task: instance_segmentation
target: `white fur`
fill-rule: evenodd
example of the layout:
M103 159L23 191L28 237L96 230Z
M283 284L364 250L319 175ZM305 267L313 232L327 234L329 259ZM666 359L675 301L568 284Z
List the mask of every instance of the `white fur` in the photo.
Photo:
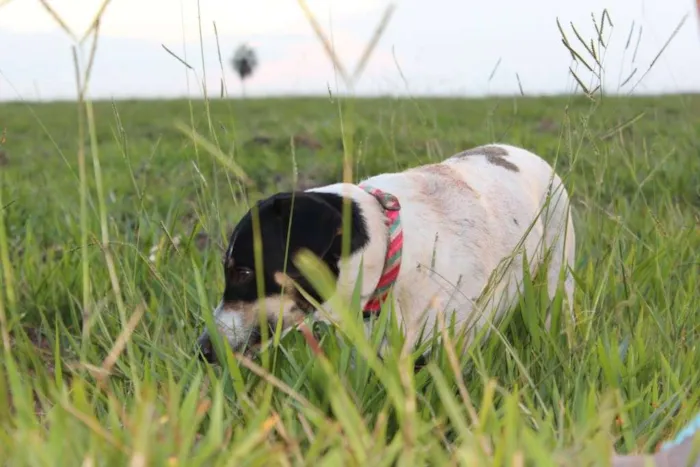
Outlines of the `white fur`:
M236 337L237 331L240 332L243 328L243 321L240 310L236 310L236 312L231 312L225 308L224 302L222 300L212 314L218 328L225 332L223 334L232 334L234 340L239 340L241 339Z
M485 155L454 156L436 165L418 167L399 173L386 173L369 178L364 182L397 196L400 202L404 240L401 269L394 290L396 317L404 327L409 345L415 344L426 318L425 336L429 338L439 312L454 312L457 324L474 325L473 332L495 320L516 303L522 280L522 251L526 252L532 274L536 271L546 249L551 249L552 255L547 274L550 299L555 295L560 274L564 275L564 294L573 317L573 279L568 268L574 264L575 237L567 192L550 165L538 156L524 149L508 145L492 144L508 152L502 159L517 166L518 171L510 170L489 160ZM369 230L370 243L341 266L337 293L349 298L364 257L362 296L365 302L377 283L383 267L387 245L387 228L384 223L384 213L377 200L356 185L341 183L308 190L336 193L351 197L359 204ZM338 317L326 302L316 314L316 319L336 321ZM487 291L488 279L497 268L505 274L498 279ZM453 179L438 174L452 169L458 177ZM551 190L550 206L543 207ZM448 324L451 316L445 315Z

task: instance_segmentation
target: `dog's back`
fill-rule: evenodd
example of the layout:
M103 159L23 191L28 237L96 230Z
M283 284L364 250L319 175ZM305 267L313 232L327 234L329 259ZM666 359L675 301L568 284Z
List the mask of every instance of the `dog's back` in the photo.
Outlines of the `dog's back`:
M422 324L422 313L427 313L429 332L439 311L456 311L458 322L476 324L478 329L489 320L489 311L495 311L497 317L515 303L522 278L522 250L526 250L532 273L537 269L545 251L550 248L552 254L548 275L550 298L555 294L560 272L568 265L573 265L575 241L567 194L559 178L548 163L533 153L514 146L496 144L472 149L455 155L440 163L421 166L396 174L386 174L370 178L368 182L397 196L402 202L402 221L404 228L404 261L395 293L400 311L407 325L410 339ZM572 306L573 280L567 272L563 287ZM551 191L551 202L546 202Z

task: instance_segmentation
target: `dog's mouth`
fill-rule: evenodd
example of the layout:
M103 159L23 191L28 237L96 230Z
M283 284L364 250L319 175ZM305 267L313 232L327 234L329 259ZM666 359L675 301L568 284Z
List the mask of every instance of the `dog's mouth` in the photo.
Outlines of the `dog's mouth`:
M257 328L252 329L249 335L247 342L244 346L246 350L254 350L256 351L260 349L262 342L262 334L259 327L255 327Z
M247 341L240 350L242 350L246 353L253 354L259 352L262 348L263 341L262 334L260 327L255 326L250 332ZM275 332L276 323L272 322L268 322L268 329L267 336L268 342L270 341Z

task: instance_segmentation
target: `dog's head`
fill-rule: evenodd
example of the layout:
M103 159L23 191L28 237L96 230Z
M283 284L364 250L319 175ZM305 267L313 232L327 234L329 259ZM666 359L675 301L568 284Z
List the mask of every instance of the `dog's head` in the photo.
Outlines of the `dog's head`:
M245 347L254 348L261 342L260 311L264 310L268 328L274 329L281 313L283 330L302 320L314 307L296 289L287 278L292 279L320 304L324 300L293 264L294 255L301 249L307 249L326 263L337 279L341 252L343 198L338 194L317 192L278 193L257 203L255 207L246 213L232 232L223 262L225 285L222 299L213 314L218 331L235 352ZM358 205L353 201L351 205L351 252L357 251L368 242L367 230ZM210 336L206 330L198 340L200 355L208 361L215 362L216 357ZM258 233L262 250L262 267L256 271L254 239ZM258 280L262 281L264 299L260 299ZM253 223L256 215L259 222Z

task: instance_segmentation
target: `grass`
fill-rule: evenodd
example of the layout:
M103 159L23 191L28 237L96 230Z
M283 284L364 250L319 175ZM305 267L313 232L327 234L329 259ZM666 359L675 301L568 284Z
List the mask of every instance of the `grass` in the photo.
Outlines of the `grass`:
M0 311L4 347L0 375L0 458L9 465L444 465L606 465L612 453L649 452L683 426L700 408L699 376L700 240L700 97L684 95L642 98L515 98L468 100L446 99L290 99L130 102L96 102L81 125L75 103L7 104L0 107L0 123L6 131L2 149L0 251L3 290ZM575 324L565 323L546 332L539 318L549 304L538 278L498 332L470 347L465 359L453 359L456 337L448 341L415 373L412 355L401 353L401 336L388 326L393 351L383 364L371 358L371 346L352 329L320 328L322 354L317 354L299 333L289 333L256 360L230 355L223 368L207 367L195 358L193 345L222 289L221 255L229 232L251 199L281 190L342 180L344 161L352 160L353 179L445 158L458 150L500 140L529 148L557 166L573 198L577 238ZM81 185L84 190L86 216L81 216ZM82 176L79 153L86 157Z
M276 99L88 102L84 98L106 0L85 36L92 41L85 68L77 66L78 103L0 105L0 251L2 286L0 297L0 458L8 465L562 465L608 465L613 453L652 452L658 443L675 434L700 407L698 333L700 270L695 252L700 248L700 97L610 98L600 92L612 21L606 10L593 20L595 38L556 23L572 59L571 73L583 95L563 98L445 99ZM519 145L538 153L556 167L572 196L577 237L575 324L563 319L561 300L549 301L541 278L527 278L521 302L487 338L470 346L462 359L455 354L464 342L447 329L425 365L415 370L415 354L405 350L389 309L368 341L360 328L358 307L342 307L342 327L315 326L321 344L299 332L271 336L271 345L253 359L227 351L224 365L210 368L194 356L194 341L204 326L211 326L211 307L219 298L223 281L220 260L230 230L251 201L272 192L349 180L445 158L459 150L495 141ZM357 68L349 75L304 0L299 4L344 82L353 85L394 10L388 7ZM646 70L635 64L636 45L628 38L623 58L632 56L630 75L620 77L620 87L638 85L685 21L685 17ZM309 258L300 257L299 266L321 287L328 280ZM373 352L385 331L390 349L383 362ZM78 38L45 1L41 3L70 37ZM549 332L542 323L548 307L555 317Z

